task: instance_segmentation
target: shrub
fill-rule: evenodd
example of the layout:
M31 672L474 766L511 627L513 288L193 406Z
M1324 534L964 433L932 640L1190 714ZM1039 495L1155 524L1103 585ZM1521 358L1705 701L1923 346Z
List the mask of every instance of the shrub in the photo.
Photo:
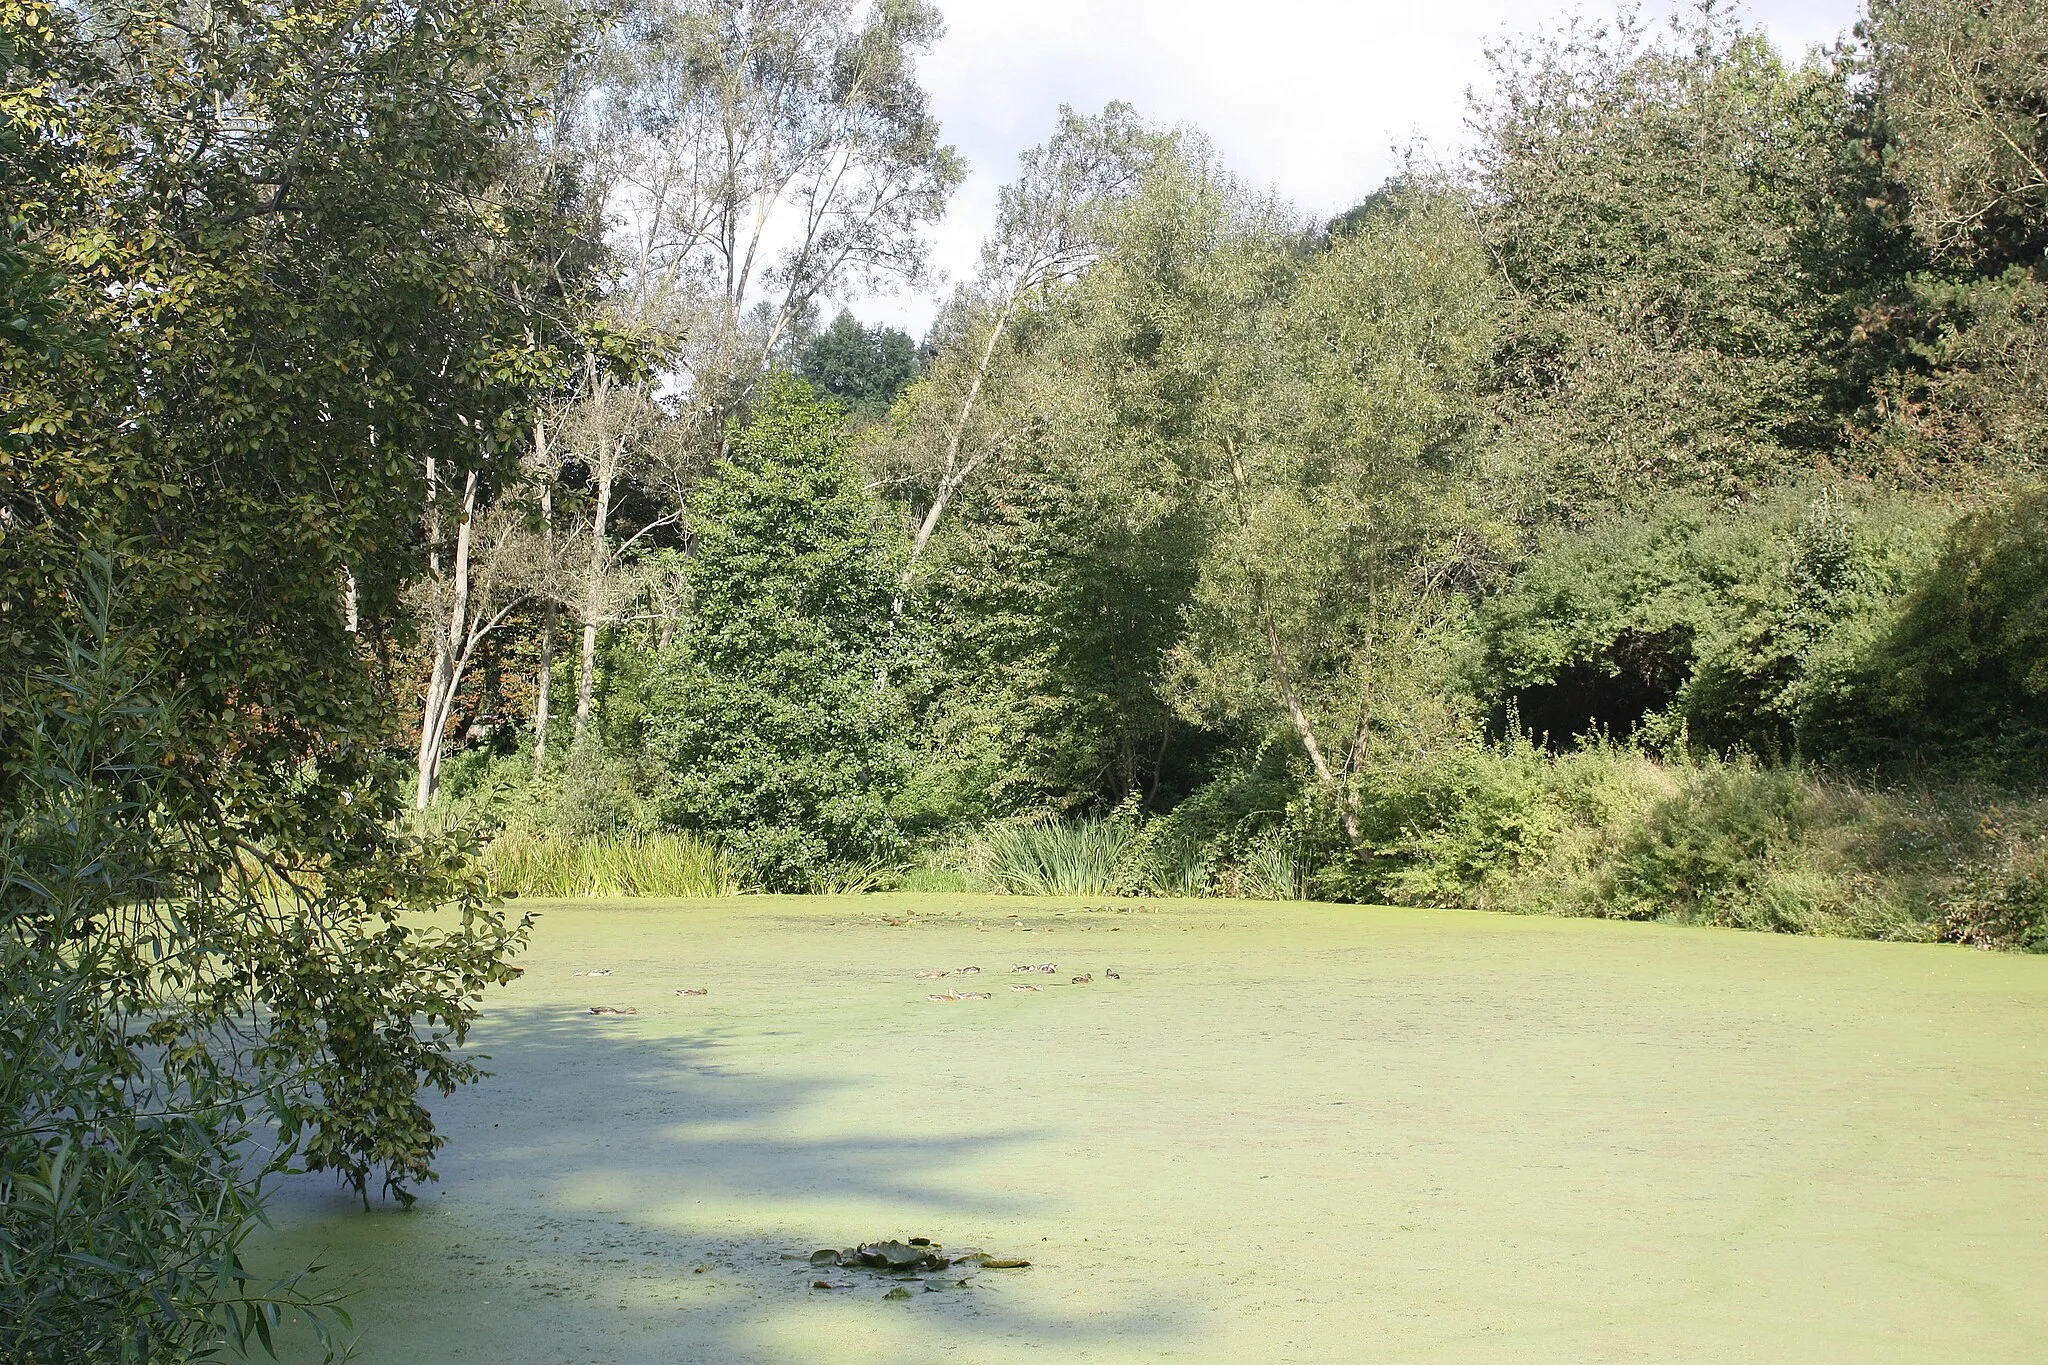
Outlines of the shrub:
M1225 894L1249 899L1279 901L1303 899L1305 892L1305 878L1301 862L1290 840L1282 830L1269 832L1250 847L1239 861L1226 870L1224 878Z
M562 770L539 813L550 830L568 840L616 840L647 825L649 817L641 797L642 777L625 757L607 749L593 737L571 746Z
M1939 928L1942 939L1987 948L2048 952L2048 834L2037 832L2008 838L1996 811L1985 820L1985 833L1993 851L1969 864L1953 890Z
M1213 871L1211 853L1193 831L1170 816L1148 822L1126 854L1126 865L1130 870L1121 889L1138 894L1188 898L1205 895L1211 886Z
M1798 773L1761 769L1747 763L1729 767L1714 765L1684 789L1653 807L1645 820L1623 834L1600 894L1600 913L1616 918L1661 918L1722 923L1748 912L1771 853L1798 841L1805 810ZM1790 927L1777 919L1745 927Z
M2048 777L2048 578L2048 490L2037 490L1956 523L1931 571L1920 581L1894 621L1850 671L1841 693L1816 721L1816 730L1831 750L1871 764L1912 760L1970 767L2028 783Z
M1596 833L1645 810L1668 789L1667 770L1643 752L1600 742L1575 751L1553 752L1513 732L1500 743L1473 742L1423 753L1363 775L1359 806L1365 846L1353 849L1338 836L1329 813L1303 810L1299 815L1322 832L1311 860L1310 889L1335 899L1478 908L1554 906L1562 883L1576 881Z
M1639 520L1615 521L1550 540L1514 584L1480 612L1473 685L1504 724L1510 716L1555 744L1602 730L1639 737L1666 751L1697 745L1725 753L1741 750L1784 758L1808 747L1812 717L1836 707L1860 657L1896 620L1908 593L1932 563L1940 529L1955 516L1946 504L1905 499L1850 501L1831 489L1809 497L1787 494L1729 509L1680 498Z
M2048 943L2048 911L2042 910L2042 802L1926 775L1877 788L1801 766L1765 765L1752 759L1658 758L1630 747L1601 744L1559 754L1512 737L1502 744L1455 747L1367 776L1361 805L1368 821L1365 847L1354 850L1330 834L1331 819L1311 814L1303 828L1323 834L1309 864L1309 888L1332 899L1669 921L1769 931L1917 940L1941 937L2003 948Z

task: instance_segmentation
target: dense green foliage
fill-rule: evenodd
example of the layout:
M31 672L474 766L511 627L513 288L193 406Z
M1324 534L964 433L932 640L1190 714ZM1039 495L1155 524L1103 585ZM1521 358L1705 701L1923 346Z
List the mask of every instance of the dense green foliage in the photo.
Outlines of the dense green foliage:
M192 1044L196 1010L179 996L220 989L208 952L234 943L234 920L267 909L249 885L176 886L165 875L180 863L163 846L187 836L161 750L171 716L132 687L121 642L102 635L82 642L50 698L29 715L36 766L0 836L0 1116L0 1356L21 1361L176 1359L228 1336L261 1335L295 1296L291 1284L267 1286L248 1277L239 1258L258 1194L237 1158L266 1110L287 1104L298 1078L244 1079L231 1053ZM149 946L152 939L178 946L165 962ZM124 776L118 787L96 780L111 768Z
M605 829L685 828L731 844L744 878L792 886L899 857L912 883L1381 898L2013 943L2032 932L1971 929L2018 885L2044 765L2038 726L2040 494L2027 490L2048 421L2038 187L2029 177L2032 10L1917 1L1876 6L1865 38L1794 64L1718 6L1657 24L1632 13L1504 43L1463 164L1401 175L1325 226L1238 185L1196 133L1154 134L1122 107L1063 120L1009 188L979 276L940 315L926 365L884 421L855 423L869 486L821 485L808 512L772 492L735 507L720 475L688 498L692 535L794 545L799 522L838 528L850 555L888 560L892 509L910 553L894 591L806 605L759 559L764 604L736 617L762 650L800 639L806 664L728 694L673 667L731 607L682 594L663 626L624 626L620 638L672 641L655 675L627 657L606 673L597 719L619 782L678 798L590 797ZM882 334L843 314L798 360L803 373L856 406L879 401ZM750 871L739 791L763 790L797 859L781 872ZM542 780L552 829L575 825L567 768ZM807 700L766 742L762 696L786 687ZM853 839L820 794L870 797ZM863 713L853 672L873 666L883 686ZM1899 829L1920 829L1891 860L1870 852Z
M823 882L832 868L881 858L896 851L888 807L902 766L893 695L882 681L890 572L887 544L876 527L835 409L793 376L772 375L726 458L700 489L693 510L696 545L685 576L692 611L686 626L652 672L641 722L649 751L671 775L663 801L667 821L721 841L751 877L774 890L802 890Z
M803 347L795 371L825 395L840 402L849 412L871 417L883 414L917 374L916 346L908 334L893 328L861 325L850 311L841 311L832 324Z
M1780 757L1829 745L1814 729L1841 715L1853 688L1851 674L1877 631L1898 615L1908 588L1928 571L1944 513L1919 502L1882 500L1851 505L1833 491L1759 499L1730 510L1687 498L1580 531L1546 533L1514 581L1488 600L1477 621L1476 689L1502 722L1511 708L1529 733L1561 739L1596 730L1749 751Z
M2048 494L2036 489L1996 509L1972 514L1955 525L1933 567L1914 581L1910 595L1863 656L1855 661L1847 694L1831 719L1840 743L1866 762L1907 755L1922 762L1981 770L2022 782L2037 781L2048 764Z
M401 603L425 489L441 473L508 465L532 384L550 367L552 320L517 306L520 289L553 273L538 254L562 226L557 195L536 192L523 151L535 84L568 43L562 14L520 4L326 5L0 6L0 208L6 323L0 333L0 652L0 925L7 1045L0 1067L0 1355L12 1360L173 1360L266 1334L278 1306L238 1266L264 1168L291 1164L409 1201L443 1142L421 1097L483 1074L461 1045L484 989L511 980L523 926L488 904L459 847L402 830L390 690L406 635ZM248 1142L274 1124L273 1161Z

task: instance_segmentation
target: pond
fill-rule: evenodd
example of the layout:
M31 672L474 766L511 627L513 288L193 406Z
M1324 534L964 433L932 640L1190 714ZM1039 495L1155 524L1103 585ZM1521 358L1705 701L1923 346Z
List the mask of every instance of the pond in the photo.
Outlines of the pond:
M546 904L521 982L493 996L475 1036L494 1077L432 1106L451 1141L416 1210L364 1212L327 1179L300 1177L280 1189L259 1255L265 1268L318 1258L348 1285L366 1363L1031 1361L2042 1361L2048 1342L2048 958L1639 924L1293 904L876 896ZM812 1266L811 1252L914 1237L1029 1264L938 1286Z

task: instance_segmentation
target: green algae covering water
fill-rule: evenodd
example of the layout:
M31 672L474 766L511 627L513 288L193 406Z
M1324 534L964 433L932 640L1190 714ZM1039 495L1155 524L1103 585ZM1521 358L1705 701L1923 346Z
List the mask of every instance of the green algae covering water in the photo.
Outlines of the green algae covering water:
M417 1210L364 1212L324 1180L283 1187L259 1259L277 1267L318 1257L350 1287L362 1358L371 1364L810 1361L2035 1362L2048 1353L2048 958L1652 926L1339 907L873 897L546 905L521 983L493 997L476 1036L495 1077L433 1107L451 1142ZM817 1270L812 1251L914 1237L1032 1264L938 1286Z

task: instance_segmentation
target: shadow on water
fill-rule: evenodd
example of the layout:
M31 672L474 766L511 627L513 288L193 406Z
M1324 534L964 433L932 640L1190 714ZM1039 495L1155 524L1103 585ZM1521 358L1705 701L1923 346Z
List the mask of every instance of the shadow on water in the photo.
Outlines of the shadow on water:
M371 1212L325 1177L294 1177L275 1190L262 1258L281 1266L317 1259L329 1268L321 1283L346 1290L364 1362L491 1360L501 1365L579 1361L760 1361L861 1358L860 1344L970 1350L978 1340L1073 1353L1158 1339L1173 1330L1157 1304L1095 1304L1086 1313L1063 1312L1022 1277L1055 1275L1051 1268L982 1272L968 1289L909 1286L910 1302L883 1301L893 1282L861 1273L821 1273L783 1254L897 1236L930 1235L957 1252L979 1244L997 1256L1031 1252L1003 1243L1006 1226L1056 1215L1045 1201L975 1186L965 1172L1024 1146L1058 1139L1047 1130L997 1126L968 1134L919 1134L913 1121L819 1125L817 1115L842 1107L858 1081L770 1076L728 1063L722 1030L648 1038L629 1020L594 1019L566 1008L495 1009L477 1038L493 1076L449 1099L429 1100L450 1140L439 1164L444 1176L409 1213L382 1204ZM305 1359L302 1342L286 1350L286 1360ZM816 1279L847 1288L813 1290Z

